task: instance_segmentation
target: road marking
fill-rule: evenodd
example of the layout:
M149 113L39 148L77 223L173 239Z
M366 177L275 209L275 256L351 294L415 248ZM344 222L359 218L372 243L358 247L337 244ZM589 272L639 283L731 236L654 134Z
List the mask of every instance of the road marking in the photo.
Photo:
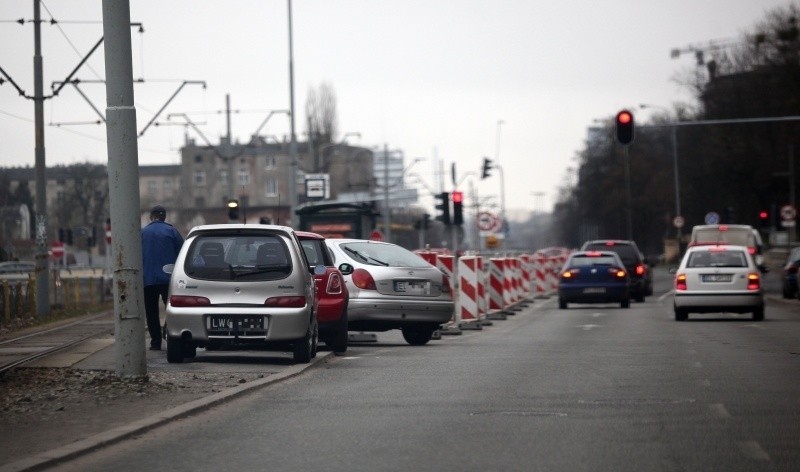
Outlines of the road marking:
M713 415L721 419L726 419L731 417L730 413L727 410L723 404L710 404L709 407Z
M581 328L586 331L596 328L602 327L602 325L590 324L585 324L583 325L577 325L577 327Z
M665 293L658 298L659 303L660 302L663 302L668 296L672 296L674 292L674 290L672 290L670 291Z
M759 329L762 330L767 329L761 324L748 324L746 325L742 325L742 327Z
M743 441L736 443L739 447L741 452L747 457L751 459L762 461L771 461L770 456L763 449L757 441L751 441Z
M591 314L592 317L596 318L604 316L607 314L599 312L596 312Z

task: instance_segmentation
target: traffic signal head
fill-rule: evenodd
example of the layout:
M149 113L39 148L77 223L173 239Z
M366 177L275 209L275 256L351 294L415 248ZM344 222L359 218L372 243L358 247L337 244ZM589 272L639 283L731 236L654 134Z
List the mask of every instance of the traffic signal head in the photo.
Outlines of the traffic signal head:
M451 195L452 200L453 204L453 224L459 226L463 224L463 193L459 191L453 191Z
M487 158L484 158L483 161L481 179L484 179L490 176L490 175L489 171L492 169L491 160Z
M616 139L620 144L627 145L633 141L634 135L634 118L632 113L627 110L623 110L616 114L615 125Z
M763 227L768 227L769 225L769 212L765 210L761 210L759 213L759 220L762 228Z
M436 195L436 199L437 203L435 208L441 212L434 218L440 221L449 226L451 224L450 209L450 201L448 192L442 192Z
M228 201L227 205L228 211L228 215L230 220L238 220L239 210L239 204L238 200L233 199Z

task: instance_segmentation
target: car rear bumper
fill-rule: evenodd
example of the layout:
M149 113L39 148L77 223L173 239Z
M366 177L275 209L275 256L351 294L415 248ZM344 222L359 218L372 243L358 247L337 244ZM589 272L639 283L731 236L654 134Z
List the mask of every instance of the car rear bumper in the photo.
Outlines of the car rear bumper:
M614 286L600 287L592 286L588 287L584 286L559 287L559 299L563 301L577 303L595 303L618 302L630 299L628 287L624 286ZM600 288L604 289L601 294L596 291Z
M404 322L420 322L443 323L450 321L454 313L454 301L442 300L404 300L395 298L393 299L351 299L348 304L347 313L349 322L369 321Z
M195 341L204 342L214 339L244 339L254 341L262 340L266 342L295 340L305 336L309 327L310 314L308 308L293 310L285 309L268 311L261 309L257 310L235 311L228 309L207 310L203 313L175 312L168 311L166 317L167 335L171 337L187 337ZM264 331L232 330L228 333L214 332L209 333L208 324L208 318L214 315L228 315L234 318L261 316L264 321Z
M762 292L708 293L710 292L692 293L693 292L685 293L676 292L674 298L674 307L699 312L718 312L722 311L741 312L748 312L765 305Z

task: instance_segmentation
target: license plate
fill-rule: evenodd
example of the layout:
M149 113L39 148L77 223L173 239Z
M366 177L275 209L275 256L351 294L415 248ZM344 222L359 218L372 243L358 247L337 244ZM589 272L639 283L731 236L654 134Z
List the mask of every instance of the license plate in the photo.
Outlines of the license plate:
M732 274L706 274L702 276L702 282L710 282L712 283L717 282L731 282L732 278Z
M584 288L584 293L588 294L592 294L605 293L605 291L606 291L604 287L593 287L589 288Z
M394 288L395 292L405 293L412 294L430 294L430 281L394 281Z
M239 330L264 330L264 320L263 316L240 316L218 315L208 316L206 321L208 330L217 331L222 330L227 331L231 331L235 329L235 326Z

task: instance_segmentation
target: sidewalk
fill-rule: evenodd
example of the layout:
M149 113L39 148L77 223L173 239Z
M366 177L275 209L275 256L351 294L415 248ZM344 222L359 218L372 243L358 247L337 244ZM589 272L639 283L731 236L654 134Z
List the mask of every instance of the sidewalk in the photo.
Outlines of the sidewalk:
M291 353L264 351L216 351L211 354L199 349L197 358L181 364L168 364L165 351L146 351L147 379L121 379L115 374L116 358L113 336L91 339L68 350L11 371L0 379L0 424L4 437L0 444L0 472L41 469L132 436L143 434L150 429L228 400L252 390L295 376L333 356L331 351L321 351L310 364L293 364Z

